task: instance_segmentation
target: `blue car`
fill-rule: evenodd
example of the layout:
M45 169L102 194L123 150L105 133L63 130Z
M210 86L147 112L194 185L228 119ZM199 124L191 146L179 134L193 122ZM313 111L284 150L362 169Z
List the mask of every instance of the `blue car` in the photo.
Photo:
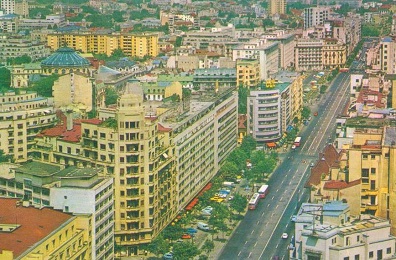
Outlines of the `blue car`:
M193 228L188 228L187 227L186 232L190 234L194 234L197 233L197 229Z

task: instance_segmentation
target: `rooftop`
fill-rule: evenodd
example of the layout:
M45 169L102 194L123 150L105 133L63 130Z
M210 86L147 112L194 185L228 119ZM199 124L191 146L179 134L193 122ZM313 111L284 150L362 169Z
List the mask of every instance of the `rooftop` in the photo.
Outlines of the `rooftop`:
M41 65L55 67L86 67L90 65L90 62L86 59L77 54L72 48L64 47L63 47L58 49L58 50L43 61L42 60Z
M102 169L94 168L78 168L74 166L70 166L56 173L56 176L63 179L67 178L71 179L75 178L88 177L96 176L101 170Z
M34 161L33 162L29 162L22 165L22 166L17 168L16 171L19 172L38 176L45 177L52 176L62 168L59 166L51 165L47 163L43 163Z
M55 210L48 208L36 209L38 208L30 207L16 206L19 199L9 198L0 198L1 211L0 212L0 224L5 225L3 224L15 225L16 228L11 232L0 232L0 249L14 252L12 257L16 258L32 247L41 240L45 238L64 224L70 221L74 216Z

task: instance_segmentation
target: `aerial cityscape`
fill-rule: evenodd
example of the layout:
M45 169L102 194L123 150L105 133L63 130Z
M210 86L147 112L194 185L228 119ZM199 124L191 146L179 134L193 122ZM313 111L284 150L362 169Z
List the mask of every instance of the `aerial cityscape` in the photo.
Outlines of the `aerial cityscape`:
M216 0L0 0L0 260L135 260L173 260L259 260L363 260L396 259L396 91L396 0Z

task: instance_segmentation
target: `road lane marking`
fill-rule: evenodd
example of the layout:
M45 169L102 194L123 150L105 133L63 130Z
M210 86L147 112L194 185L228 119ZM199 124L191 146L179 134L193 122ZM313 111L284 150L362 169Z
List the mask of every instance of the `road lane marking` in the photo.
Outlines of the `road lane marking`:
M257 221L257 226L260 222L261 221Z
M238 254L239 257L241 253L241 250Z
M263 216L264 216L264 212L260 215ZM268 206L267 205L267 207L268 207Z
M255 248L257 244L257 241L254 245Z
M253 234L255 230L253 229L251 233L252 234ZM246 240L246 242L247 242L247 241Z
M279 245L279 242L276 246L277 249Z
M263 232L265 231L262 231L260 235L261 236L263 236ZM267 227L268 222L266 225Z
M276 207L276 210L279 206L279 203Z
M246 245L248 241L245 241L245 245Z
M253 252L250 252L248 258L250 258L250 257L252 253Z
M274 199L274 195L271 199L272 201ZM278 192L278 191L279 190L275 191Z

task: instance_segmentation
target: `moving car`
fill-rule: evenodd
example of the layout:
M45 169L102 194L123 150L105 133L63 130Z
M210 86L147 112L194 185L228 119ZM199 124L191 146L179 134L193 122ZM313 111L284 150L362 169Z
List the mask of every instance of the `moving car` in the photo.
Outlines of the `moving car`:
M281 237L283 239L287 239L288 238L288 234L287 233L283 233Z

